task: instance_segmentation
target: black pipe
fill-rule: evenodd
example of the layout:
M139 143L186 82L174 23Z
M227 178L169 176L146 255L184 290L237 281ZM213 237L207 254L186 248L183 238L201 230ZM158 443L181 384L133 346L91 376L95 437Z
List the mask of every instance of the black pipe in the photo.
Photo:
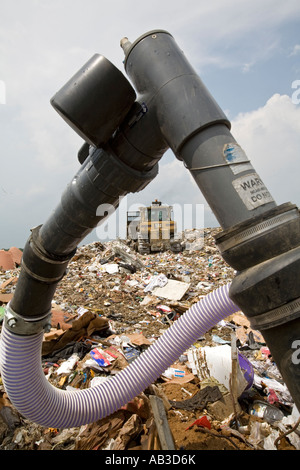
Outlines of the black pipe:
M269 348L299 410L300 408L300 378L293 347L300 338L300 281L299 276L300 250L299 209L290 203L278 206L245 154L230 133L230 123L169 33L158 29L143 35L132 44L126 39L121 43L125 53L125 68L137 95L127 80L104 58L95 55L52 99L52 104L71 126L86 142L79 153L82 166L62 196L61 202L43 226L33 231L24 251L21 274L11 305L12 310L23 317L47 315L56 286L63 275L77 245L105 217L96 215L98 206L105 203L117 208L119 198L129 192L142 190L157 174L159 160L169 147L191 173L223 229L216 241L222 256L237 272L230 291L230 296L246 315L255 329L262 331Z
M64 275L68 264L74 255L78 245L99 223L103 223L111 213L107 208L117 209L121 198L129 193L142 191L158 174L158 162L168 147L153 119L152 110L145 108L143 102L133 101L136 95L126 78L101 56L95 55L67 83L51 100L52 105L73 129L86 140L80 154L84 155L80 168L63 193L59 204L44 224L33 230L23 252L22 267L19 279L10 307L16 314L29 318L47 316L51 308L51 302L58 283ZM111 103L112 118L105 120ZM95 128L94 116L101 129ZM116 95L119 100L120 113L117 108ZM104 117L101 113L101 104L105 110ZM89 97L92 93L94 100Z
M223 232L215 238L223 258L238 272L230 288L230 297L241 309L256 328L261 331L297 406L300 410L300 369L295 363L295 341L300 339L300 284L299 273L300 221L298 207L288 203L278 207L267 188L230 132L230 124L169 33L162 31L153 31L144 35L132 44L125 43L125 69L137 92L149 96L157 111L157 119L164 137L177 157L184 162L222 227Z

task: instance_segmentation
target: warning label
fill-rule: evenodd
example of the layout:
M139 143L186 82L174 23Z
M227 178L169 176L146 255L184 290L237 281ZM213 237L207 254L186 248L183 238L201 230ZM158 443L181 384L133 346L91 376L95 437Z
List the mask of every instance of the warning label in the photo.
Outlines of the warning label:
M274 201L274 200L262 181L258 174L253 173L241 177L234 180L232 184L246 206L248 210L252 210L260 206Z

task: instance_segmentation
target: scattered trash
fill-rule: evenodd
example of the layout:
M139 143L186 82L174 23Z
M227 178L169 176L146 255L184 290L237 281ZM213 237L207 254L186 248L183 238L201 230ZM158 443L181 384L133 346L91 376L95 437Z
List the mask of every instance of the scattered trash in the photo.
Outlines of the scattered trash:
M185 400L181 401L170 401L173 407L181 409L191 410L202 410L206 407L208 403L213 403L217 401L222 399L222 395L218 386L206 386L206 387L197 392L194 396Z
M91 356L96 362L98 364L102 367L110 366L113 361L118 357L115 355L110 351L101 349L102 348L95 348L91 350L90 354Z
M106 264L105 267L105 271L110 274L118 273L119 269L119 265L114 263L115 264Z
M199 426L204 427L208 429L211 429L211 424L207 417L208 416L202 416L202 417L193 422L186 430L188 430L190 429L194 426Z
M191 285L185 282L173 280L168 280L167 284L163 287L159 287L154 290L154 294L159 297L162 297L167 299L176 301L177 300L181 300L188 290L190 286Z
M230 391L230 377L232 369L231 354L231 347L226 344L225 345L212 347L208 346L205 346L201 348L191 348L188 353L188 359L194 374L198 375L199 379L202 380L210 376L212 376L225 386ZM239 353L239 364L237 380L237 392L239 397L247 388L252 387L253 379L253 373L251 363Z
M159 287L161 288L165 286L168 282L168 278L163 274L159 274L159 275L151 277L148 284L147 285L144 290L144 292L152 292L155 288Z
M75 365L79 360L80 359L78 355L76 354L72 354L72 356L61 364L61 366L57 369L56 373L57 375L64 374L68 374L72 371L75 366Z
M136 348L128 346L124 348L124 354L128 362L129 363L133 362L140 354L140 353Z
M256 400L255 400L251 406L250 410L250 414L256 416L265 420L269 423L274 423L283 419L284 415L284 413L280 410L264 401Z
M176 369L171 367L162 373L162 377L163 376L167 378L179 377L183 377L185 376L185 372L184 370Z
M0 450L142 450L202 449L251 450L300 450L300 433L299 414L261 333L252 329L243 312L237 312L216 324L177 358L145 391L108 417L81 427L69 429L44 428L20 416L7 397L0 376ZM231 281L236 272L225 263L215 245L214 237L220 228L202 230L189 230L181 235L186 249L176 253L167 251L141 255L131 248L127 240L113 240L105 243L97 242L79 247L57 289L53 300L51 330L44 334L41 361L46 380L55 387L75 392L87 388L98 386L111 379L143 354L175 322L193 305L213 290ZM9 269L0 268L0 328L4 317L6 305L13 296L20 269L21 249L0 250L0 260L9 257Z

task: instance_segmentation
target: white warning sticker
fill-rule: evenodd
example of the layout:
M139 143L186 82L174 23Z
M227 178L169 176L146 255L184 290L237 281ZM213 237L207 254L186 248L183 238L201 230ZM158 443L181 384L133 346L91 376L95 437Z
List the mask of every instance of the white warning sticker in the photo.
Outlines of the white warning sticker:
M244 151L237 143L229 143L224 146L223 152L226 162L229 164L232 171L235 174L241 173L241 172L253 169L253 168Z
M253 173L241 177L234 180L232 183L235 189L246 206L248 210L252 210L262 205L275 201L257 173Z

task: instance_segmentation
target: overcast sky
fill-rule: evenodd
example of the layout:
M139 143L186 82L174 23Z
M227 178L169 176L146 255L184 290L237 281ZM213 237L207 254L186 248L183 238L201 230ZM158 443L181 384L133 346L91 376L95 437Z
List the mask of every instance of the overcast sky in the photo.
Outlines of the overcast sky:
M123 52L120 47L120 39L127 35L132 42L141 35L153 29L163 29L171 33L218 103L231 121L233 134L262 178L278 204L290 201L300 206L299 175L300 171L300 0L209 0L163 0L141 1L134 0L105 2L100 0L0 0L0 148L1 156L0 179L0 248L14 246L23 247L33 226L43 224L57 204L64 189L78 169L77 153L83 141L60 117L50 105L50 99L73 74L95 53L101 53L123 72ZM135 203L148 204L155 197L167 203L204 207L204 227L219 225L206 202L185 168L173 155L171 151L167 151L160 163L159 175L143 192L128 196L126 203L129 209ZM98 239L98 232L94 231L84 242Z

